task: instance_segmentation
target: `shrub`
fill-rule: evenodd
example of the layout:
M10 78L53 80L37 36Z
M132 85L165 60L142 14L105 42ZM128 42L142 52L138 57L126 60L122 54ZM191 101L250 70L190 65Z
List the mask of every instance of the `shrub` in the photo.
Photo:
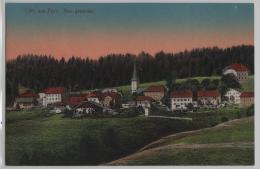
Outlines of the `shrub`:
M252 105L251 106L247 108L246 113L247 116L253 116L254 114L254 104Z
M221 120L221 122L225 122L229 120L228 119L227 117L222 117Z

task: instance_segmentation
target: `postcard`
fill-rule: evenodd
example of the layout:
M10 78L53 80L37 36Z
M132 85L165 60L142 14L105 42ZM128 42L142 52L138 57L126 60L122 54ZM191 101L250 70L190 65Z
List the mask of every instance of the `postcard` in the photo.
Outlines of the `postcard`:
M255 166L254 91L254 3L103 3L30 3L6 2L5 7L5 96L4 135L5 147L3 163L7 166Z

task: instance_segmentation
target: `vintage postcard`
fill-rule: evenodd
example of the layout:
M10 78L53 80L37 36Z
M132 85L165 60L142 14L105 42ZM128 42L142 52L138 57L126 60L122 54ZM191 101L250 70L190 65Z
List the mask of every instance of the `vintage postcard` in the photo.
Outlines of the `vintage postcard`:
M5 3L5 104L4 128L5 140L4 165L9 166L213 166L255 166L254 115L254 3L248 3L13 3Z

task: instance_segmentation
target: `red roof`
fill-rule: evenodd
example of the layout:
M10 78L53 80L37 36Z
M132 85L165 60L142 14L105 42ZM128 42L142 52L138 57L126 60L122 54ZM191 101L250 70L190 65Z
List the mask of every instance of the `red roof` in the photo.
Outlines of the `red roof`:
M31 98L31 97L35 98L39 97L38 94L35 93L31 91L27 91L25 92L19 95L21 96L18 97L23 98Z
M191 90L182 90L180 91L172 91L171 93L171 97L174 98L189 98L193 96L193 94Z
M197 96L200 97L216 97L220 96L220 94L218 90L211 90L209 91L203 90L199 91L198 90Z
M155 86L150 86L144 90L146 91L144 92L165 92L165 87L162 85L159 85Z
M244 92L239 96L242 97L254 97L254 92Z
M136 101L152 101L154 100L150 97L146 96L137 96L136 99Z
M238 71L249 71L249 70L245 65L237 63L233 63L235 64L231 64L230 67L235 70Z
M85 100L85 97L79 96L73 96L69 98L67 102L69 105L76 105L80 103Z
M65 88L63 87L51 87L44 90L45 95L46 94L60 94L65 92Z

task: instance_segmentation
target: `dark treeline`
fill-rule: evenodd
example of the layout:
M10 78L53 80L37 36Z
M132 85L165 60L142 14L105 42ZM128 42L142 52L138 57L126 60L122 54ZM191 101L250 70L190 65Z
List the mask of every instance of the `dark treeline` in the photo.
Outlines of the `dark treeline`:
M222 49L217 47L196 49L189 51L180 52L175 54L169 53L159 52L153 56L147 53L142 52L137 56L130 54L113 54L101 57L97 60L93 60L88 58L72 57L66 60L63 58L59 60L51 56L35 55L30 54L28 55L18 56L16 59L7 61L6 68L6 89L7 95L6 100L9 105L18 93L18 85L21 85L30 88L36 92L38 92L47 87L54 86L63 86L72 91L84 89L90 89L123 85L130 84L132 74L133 64L136 59L140 82L149 82L161 80L164 80L171 76L171 72L176 72L176 78L183 78L197 76L202 76L221 75L223 67L235 62L246 64L250 69L252 74L254 74L254 46L247 46L243 45L234 47Z

